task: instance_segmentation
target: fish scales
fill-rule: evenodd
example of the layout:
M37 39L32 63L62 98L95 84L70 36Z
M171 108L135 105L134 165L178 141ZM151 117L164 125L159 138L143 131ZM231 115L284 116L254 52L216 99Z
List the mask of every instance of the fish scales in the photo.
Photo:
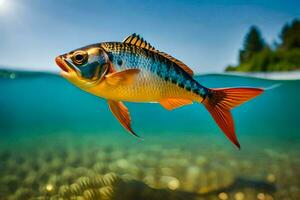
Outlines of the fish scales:
M149 73L144 73L144 78L147 74L148 78L158 81L157 78L161 78L160 79L172 84L184 89L189 92L191 92L204 98L206 94L205 87L202 86L197 82L186 72L182 69L175 63L164 57L160 55L155 52L142 48L137 47L133 45L123 43L113 42L108 43L102 43L101 46L103 48L108 52L109 57L113 64L116 71L135 68L141 69L143 72L147 71Z

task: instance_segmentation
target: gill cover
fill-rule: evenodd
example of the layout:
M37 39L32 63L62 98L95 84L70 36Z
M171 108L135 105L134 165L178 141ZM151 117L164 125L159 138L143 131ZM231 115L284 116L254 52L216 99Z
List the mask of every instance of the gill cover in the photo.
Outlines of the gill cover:
M108 65L109 61L107 54L102 49L98 47L94 47L94 48L81 49L81 50L74 51L70 58L73 64L80 73L81 77L87 80L94 81L101 80L99 79L103 78L106 73L108 69Z
M81 48L60 56L56 58L56 62L61 68L63 70L62 75L67 79L73 83L77 85L84 86L93 85L101 81L104 77L109 69L110 63L109 59L105 51L100 47L96 45L92 45L94 46L89 46Z

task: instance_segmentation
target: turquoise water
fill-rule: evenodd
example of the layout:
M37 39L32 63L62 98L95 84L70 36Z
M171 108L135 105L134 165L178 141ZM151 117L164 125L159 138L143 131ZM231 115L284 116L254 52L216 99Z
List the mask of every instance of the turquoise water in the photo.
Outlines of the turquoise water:
M98 132L115 131L119 136L125 133L111 114L104 99L99 98L84 92L72 85L62 78L58 76L45 74L36 74L36 75L17 77L13 79L4 78L0 79L1 101L1 129L7 131L18 131L19 127L21 130L38 131L45 130L65 131L65 130L78 132L87 131ZM236 122L237 131L242 140L243 135L262 132L276 136L284 136L287 131L291 134L297 134L299 130L300 108L299 109L300 96L299 91L300 85L300 81L274 81L259 79L234 76L210 75L205 76L198 76L197 79L204 85L210 87L230 87L234 86L269 87L280 82L280 87L266 91L263 95L233 110L233 114ZM131 113L133 122L133 128L142 136L147 137L147 134L157 134L171 131L175 133L188 132L196 133L200 135L206 133L220 133L220 132L203 106L198 104L184 107L170 112L165 110L158 104L149 104L127 103L129 109Z
M40 73L8 72L2 72L0 79L0 131L1 137L0 155L3 163L1 175L10 177L0 179L0 185L7 185L7 180L15 180L10 188L0 189L0 199L7 199L20 196L24 199L40 196L58 196L61 185L72 183L71 179L66 183L62 180L51 184L55 187L52 192L39 189L47 186L52 175L61 177L66 168L83 166L87 169L95 169L95 164L100 162L93 154L89 155L90 161L89 165L85 165L82 159L86 152L94 151L111 146L112 152L117 151L120 155L117 160L122 166L132 162L145 175L134 175L130 171L108 168L104 173L113 172L122 177L130 176L157 190L165 189L174 190L170 185L163 185L163 181L153 182L147 182L148 165L154 168L175 170L184 163L181 159L189 158L184 169L195 167L195 171L203 171L203 165L195 161L203 158L206 164L204 168L218 174L220 170L228 170L228 181L232 175L246 177L252 181L247 185L251 188L226 190L226 185L209 187L210 181L205 181L206 186L202 185L203 180L198 178L192 190L189 186L191 181L187 181L185 170L175 173L160 173L161 177L174 177L181 183L178 191L211 195L210 199L226 199L223 193L228 194L227 199L245 199L260 198L259 194L269 195L264 199L296 199L300 198L300 167L299 163L300 135L300 106L300 80L290 81L277 81L226 75L210 75L196 76L200 83L208 87L221 87L246 86L267 88L278 83L280 86L266 91L263 95L233 110L237 133L242 147L241 151L236 150L220 131L204 107L198 104L183 107L173 111L167 111L158 104L149 104L127 103L133 122L133 130L145 139L140 141L128 134L111 114L104 100L84 92L69 83L57 75ZM10 161L22 157L21 162L29 165L25 170L22 178L26 178L31 168L29 163L34 163L31 155L40 156L46 154L52 155L51 159L42 161L47 163L54 159L61 151L80 155L76 164L63 162L60 169L50 173L44 180L36 179L38 188L18 182L19 178L11 169L20 170ZM149 164L139 164L135 161L129 162L131 157L125 156L122 152L133 157L139 153L150 152L148 162L147 157L142 161ZM168 159L173 156L172 166L160 168L162 164L154 161L159 158ZM261 181L268 184L277 189L266 190L256 181ZM109 165L114 163L115 159L108 159L103 162ZM184 192L185 199L195 199L203 197L187 197ZM219 174L211 178L219 181ZM236 172L241 169L242 176ZM82 176L74 177L74 181ZM216 168L215 163L221 165ZM227 173L220 172L221 176ZM281 180L277 177L286 177ZM37 172L42 167L37 167Z

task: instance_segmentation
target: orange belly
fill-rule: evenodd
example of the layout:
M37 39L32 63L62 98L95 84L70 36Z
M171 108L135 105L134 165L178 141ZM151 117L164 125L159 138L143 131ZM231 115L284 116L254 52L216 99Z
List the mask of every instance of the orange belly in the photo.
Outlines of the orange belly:
M185 98L190 99L194 101L202 101L201 97L174 84L168 81L166 81L158 76L149 72L143 72L137 76L133 84L129 85L121 85L113 86L108 84L105 80L96 86L87 90L89 92L95 95L103 98L108 99L119 101L140 102L158 102L163 99L170 98Z

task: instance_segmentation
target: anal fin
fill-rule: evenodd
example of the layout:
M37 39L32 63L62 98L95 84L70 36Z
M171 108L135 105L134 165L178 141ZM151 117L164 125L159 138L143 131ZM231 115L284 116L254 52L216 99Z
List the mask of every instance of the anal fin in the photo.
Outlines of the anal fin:
M189 99L179 98L166 98L168 99L164 99L160 101L159 102L164 108L168 110L172 110L178 108L182 106L188 105L193 103L193 101Z

